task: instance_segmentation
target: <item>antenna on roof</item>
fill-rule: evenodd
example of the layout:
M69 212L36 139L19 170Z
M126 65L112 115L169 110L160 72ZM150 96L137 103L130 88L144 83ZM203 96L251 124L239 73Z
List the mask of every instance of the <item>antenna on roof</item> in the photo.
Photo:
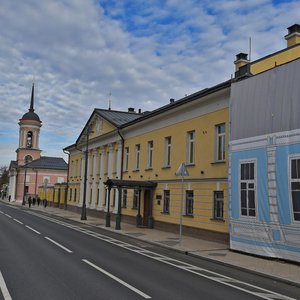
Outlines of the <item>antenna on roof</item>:
M251 45L252 47L251 42L251 35L249 38L249 60L251 63Z
M111 92L109 92L109 106L108 110L111 110Z

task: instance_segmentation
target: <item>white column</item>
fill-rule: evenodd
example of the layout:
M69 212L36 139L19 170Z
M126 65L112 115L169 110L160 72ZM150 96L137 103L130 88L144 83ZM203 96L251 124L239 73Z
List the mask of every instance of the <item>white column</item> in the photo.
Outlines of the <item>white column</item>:
M85 161L82 157L81 162L81 172L80 179L81 177L80 186L80 193L79 202L79 206L82 206L83 202L83 198L84 186L84 171L85 165Z
M118 179L121 179L121 172L122 154L122 144L120 140L117 144L118 148L117 151L116 160L115 165L116 163L116 175ZM118 209L119 195L119 191L120 190L116 189L116 195L114 211L112 212L117 213Z
M87 178L86 189L87 187L86 196L86 203L87 207L89 207L91 203L90 201L91 193L91 187L90 182L91 176L90 172L91 173L92 154L90 153L88 153L88 157L87 174Z
M35 148L37 148L37 131L34 131L33 136L34 136L33 139L33 143L32 147Z
M98 190L96 182L97 170L98 153L96 149L93 153L94 157L93 158L93 166L92 183L92 199L90 207L91 209L95 209L96 205L97 191Z
M104 209L103 207L105 195L105 191L103 181L104 183L104 177L105 159L105 148L103 147L101 147L100 154L100 159L99 184L98 186L99 190L99 196L97 209L99 210L103 210Z

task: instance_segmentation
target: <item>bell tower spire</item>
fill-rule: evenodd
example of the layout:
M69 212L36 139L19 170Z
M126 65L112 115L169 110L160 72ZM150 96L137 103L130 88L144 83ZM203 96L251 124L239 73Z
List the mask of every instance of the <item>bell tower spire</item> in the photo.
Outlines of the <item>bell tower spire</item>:
M39 141L40 127L43 125L39 117L34 111L34 84L33 82L32 87L30 105L28 112L23 115L19 122L20 129L19 132L19 146L17 150L16 149L17 155L17 159L18 165L22 165L27 162L33 160L40 158L41 151L39 148Z

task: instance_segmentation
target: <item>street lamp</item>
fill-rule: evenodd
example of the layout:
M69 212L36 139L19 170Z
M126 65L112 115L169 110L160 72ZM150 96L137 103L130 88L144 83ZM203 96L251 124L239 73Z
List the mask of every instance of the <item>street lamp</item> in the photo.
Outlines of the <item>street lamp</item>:
M87 176L88 158L88 154L89 138L89 134L94 132L90 130L90 127L87 128L86 137L86 145L85 158L85 162L84 179L84 186L83 197L83 201L81 215L81 220L87 220L86 211L86 198L87 180Z

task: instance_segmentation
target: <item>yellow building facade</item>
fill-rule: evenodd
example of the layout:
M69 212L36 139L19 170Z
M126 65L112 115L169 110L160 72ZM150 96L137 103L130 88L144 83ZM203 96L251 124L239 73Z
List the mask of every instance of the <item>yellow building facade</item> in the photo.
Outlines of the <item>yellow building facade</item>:
M111 217L117 220L122 214L122 221L135 223L139 226L153 227L178 232L180 226L184 233L215 240L228 241L228 217L228 163L229 111L231 80L212 87L195 93L177 101L170 99L170 103L150 112L140 113L129 107L128 112L99 109L95 109L75 143L65 148L69 153L69 166L67 200L68 209L80 212L85 203L89 215L105 217L108 225ZM249 62L246 54L240 53L235 61L236 69L235 81L239 77L259 73L299 57L300 45L298 40L300 29L299 24L288 27L287 48L253 62ZM183 162L189 175L182 177L176 174Z

